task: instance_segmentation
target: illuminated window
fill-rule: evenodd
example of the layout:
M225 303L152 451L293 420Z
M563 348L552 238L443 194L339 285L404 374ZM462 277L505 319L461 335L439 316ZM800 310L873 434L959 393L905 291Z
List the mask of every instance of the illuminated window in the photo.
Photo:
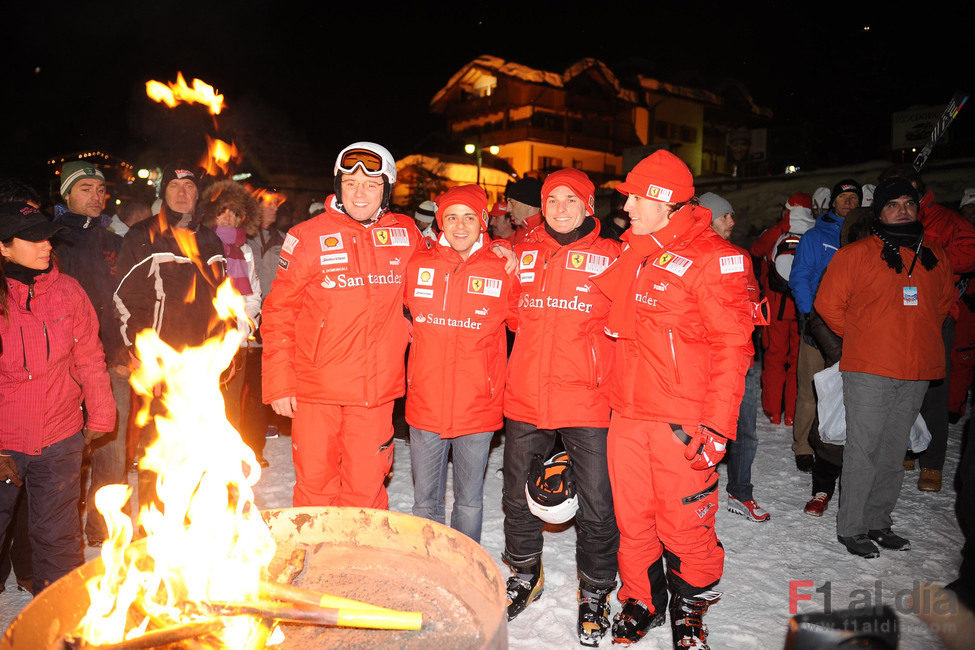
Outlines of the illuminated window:
M538 168L541 169L562 168L562 159L553 157L545 156L539 156L538 163Z

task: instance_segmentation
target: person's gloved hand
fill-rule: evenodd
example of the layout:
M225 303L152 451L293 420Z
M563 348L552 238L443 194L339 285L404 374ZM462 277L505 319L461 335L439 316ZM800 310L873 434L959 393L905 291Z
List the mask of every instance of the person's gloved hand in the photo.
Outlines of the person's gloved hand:
M0 482L8 484L12 484L18 487L22 486L23 482L20 477L18 468L12 457L6 454L0 453Z
M705 470L718 464L725 455L728 442L726 438L700 424L695 431L691 434L684 453L686 459L692 461L691 468L697 470Z
M93 441L105 435L110 432L99 431L95 431L85 427L83 430L83 434L86 446Z

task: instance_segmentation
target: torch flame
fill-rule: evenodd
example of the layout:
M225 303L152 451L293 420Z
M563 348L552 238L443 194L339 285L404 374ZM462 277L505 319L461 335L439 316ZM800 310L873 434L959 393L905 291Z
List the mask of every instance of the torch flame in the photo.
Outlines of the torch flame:
M215 176L227 174L229 166L231 162L237 162L240 158L239 151L234 143L228 143L220 139L207 136L207 153L203 160L200 162L200 166L204 168L209 175Z
M92 605L78 629L81 637L91 644L119 643L143 634L150 621L157 627L203 620L200 610L186 605L218 601L246 602L259 597L260 579L275 550L275 543L254 502L253 488L261 474L254 455L227 421L218 379L240 346L243 334L230 327L223 335L209 339L201 346L176 351L150 330L141 331L135 342L142 365L131 375L134 390L150 397L155 386L163 385L162 403L165 413L154 416L158 439L146 451L139 468L157 473L157 493L163 508L143 503L138 519L147 536L145 547L132 546L133 525L122 511L131 491L123 485L110 485L98 491L95 504L108 522L110 538L100 550L106 572L87 584ZM229 617L218 638L223 647L248 648L262 635L258 622L250 616ZM214 304L221 319L232 321L244 313L244 301L227 280L219 286Z
M269 205L276 209L286 202L287 198L285 194L265 189L260 189L255 191L251 190L255 199L262 205Z
M165 103L168 107L173 108L180 103L198 103L208 106L211 115L219 115L224 106L224 99L222 94L217 94L214 87L197 78L193 79L192 87L188 86L181 72L178 72L176 82L163 83L152 79L146 83L146 92L148 97L157 102Z

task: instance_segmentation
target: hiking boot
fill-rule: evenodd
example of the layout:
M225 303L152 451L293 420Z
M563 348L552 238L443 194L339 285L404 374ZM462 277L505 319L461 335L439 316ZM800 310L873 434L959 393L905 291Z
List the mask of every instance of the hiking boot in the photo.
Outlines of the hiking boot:
M517 569L515 574L509 577L506 584L507 600L507 620L512 620L519 614L532 602L538 600L543 592L544 578L541 562L531 566Z
M911 459L905 459L903 462L903 466L905 471L913 471L916 469L916 465L915 460Z
M821 517L828 506L830 500L830 496L823 492L819 492L804 506L804 512L812 516Z
M613 644L632 644L643 638L648 630L662 625L665 620L665 614L661 612L650 613L646 605L638 599L629 598L624 601L622 610L614 616L612 626Z
M879 556L879 550L871 541L867 534L860 534L848 537L838 536L837 538L847 549L850 553L865 558L875 558Z
M867 534L870 539L876 542L882 547L890 550L905 551L910 550L911 546L908 540L892 532L891 527L878 530L869 530Z
M800 472L807 473L811 473L814 465L814 456L811 454L801 454L795 456L796 467Z
M917 486L920 491L931 492L940 492L942 488L942 471L937 469L921 468L920 474L918 480Z
M770 520L770 514L759 506L756 501L752 499L745 501L741 501L729 495L727 507L729 511L743 516L750 521L759 522L764 522Z
M598 646L600 642L610 628L608 597L614 587L596 587L581 579L578 594L578 618L577 629L580 645L594 647Z
M691 597L687 597L675 594L672 598L670 605L670 613L673 638L673 645L675 649L693 648L699 650L709 650L707 639L708 630L702 619L710 606L720 598L721 593L712 591L705 591Z

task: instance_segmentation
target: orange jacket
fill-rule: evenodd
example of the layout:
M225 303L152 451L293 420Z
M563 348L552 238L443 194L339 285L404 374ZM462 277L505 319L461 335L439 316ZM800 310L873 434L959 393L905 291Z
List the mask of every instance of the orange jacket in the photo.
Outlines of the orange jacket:
M684 425L702 424L730 439L735 438L737 416L744 389L744 378L752 359L751 335L753 324L749 285L755 286L745 252L719 237L710 227L710 211L690 205L676 212L667 226L652 235L628 236L629 246L612 267L594 281L614 300L607 329L617 336L615 362L610 389L610 405L626 417Z
M413 341L410 347L407 374L406 420L412 427L438 433L444 439L475 433L499 430L503 425L503 401L507 349L505 323L512 294L513 277L504 272L505 261L489 249L490 239L482 235L481 247L464 260L450 246L438 244L432 250L418 252L407 267L404 285L404 301L413 317Z
M907 272L914 258L914 251L901 247L904 270L896 274L881 257L882 243L877 236L871 235L841 248L829 262L813 306L830 328L844 340L839 370L866 373L903 380L935 380L945 376L943 343L941 333L942 324L956 298L948 256L942 247L925 239L925 245L933 250L940 262L929 272L918 259L909 278ZM907 291L909 287L916 288L916 292Z
M519 263L518 304L516 312L517 332L508 367L508 377L504 403L504 416L546 429L574 426L583 427L607 427L609 423L609 403L600 383L609 375L612 343L603 333L610 302L590 281L591 277L605 269L619 254L619 242L599 237L599 222L595 220L594 230L574 243L561 247L541 226L532 230L527 240L514 248Z
M266 404L281 397L296 396L298 400L316 403L374 407L389 402L405 393L403 358L409 337L409 324L402 312L402 275L414 251L425 246L411 218L389 212L367 227L336 209L330 195L325 212L292 228L283 244L277 275L262 309L263 361L263 400Z
M544 222L544 217L540 212L525 219L521 225L515 228L515 232L506 239L511 242L513 246L524 242L532 231Z

